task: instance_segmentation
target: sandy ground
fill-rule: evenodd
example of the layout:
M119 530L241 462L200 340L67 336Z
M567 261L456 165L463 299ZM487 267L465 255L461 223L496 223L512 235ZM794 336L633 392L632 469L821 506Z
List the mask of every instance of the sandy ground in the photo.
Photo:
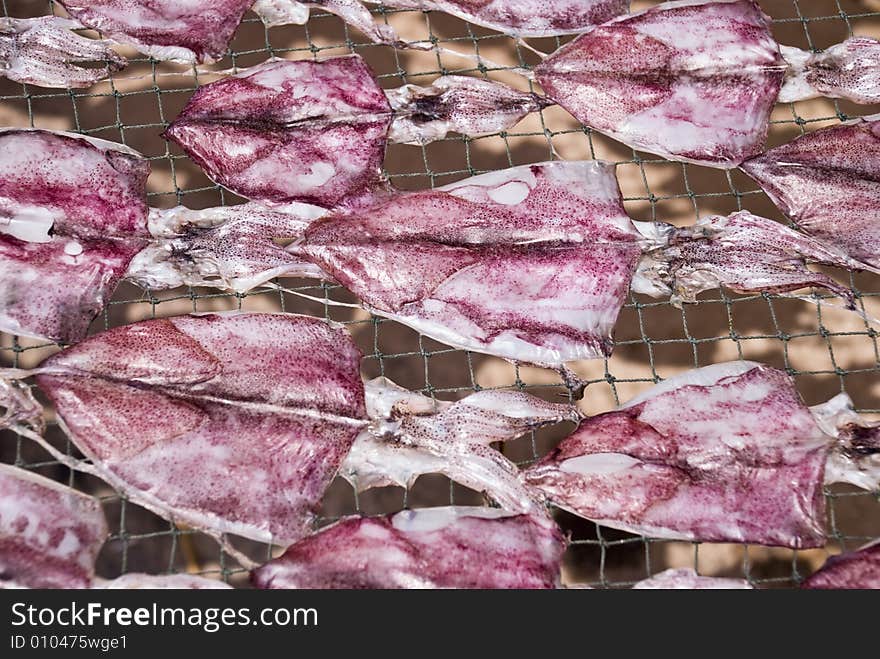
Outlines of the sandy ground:
M614 357L573 365L580 377L593 381L580 405L588 413L605 412L656 381L694 367L737 358L753 359L792 369L805 402L813 405L845 390L868 416L880 410L878 343L863 319L838 307L840 300L809 301L757 296L746 298L714 291L682 309L636 296L618 319ZM232 46L237 55L199 71L173 64L136 63L110 80L83 91L47 90L0 81L0 125L82 130L99 137L123 142L154 158L149 186L151 204L165 208L179 203L196 208L239 201L215 187L194 164L158 135L181 109L196 86L218 78L212 72L259 63L272 53L290 59L322 57L351 52L340 20L314 14L307 28L293 26L266 30L252 17L240 27ZM466 141L454 136L426 147L391 146L385 164L394 184L411 190L446 183L476 172L559 157L567 159L601 158L619 162L617 174L633 219L688 223L703 215L744 209L783 220L773 205L744 174L670 162L642 162L630 148L585 129L558 107L527 118L506 134ZM564 390L556 373L450 349L395 323L373 320L364 312L335 308L276 293L238 297L205 290L147 292L124 284L93 331L156 316L222 309L283 310L324 315L346 322L365 353L364 375L384 374L402 385L453 400L479 387L527 386L538 395L556 399ZM560 514L558 519L574 541L566 557L565 579L570 582L625 583L670 566L696 565L705 574L749 577L782 586L820 566L828 554L880 535L880 505L876 495L837 489L829 496L832 536L828 549L803 552L751 547L648 541ZM101 572L235 569L211 540L187 531L169 530L168 523L121 501L97 481L77 478L78 486L107 497L107 512L119 533L104 552ZM849 32L880 37L880 16L864 16L880 9L880 0L761 0L781 44L821 49L846 38ZM445 48L507 66L533 65L539 57L506 37L440 14L397 12L386 17L407 40L436 37ZM481 502L481 497L438 476L425 476L409 493L393 487L363 494L357 502L346 484L336 482L325 498L325 515L332 517L358 510L371 513L413 506ZM441 73L474 71L474 61L445 52L397 52L367 43L351 30L347 36L374 69L384 87L428 82ZM775 108L769 144L776 145L849 116L872 114L880 109L823 99ZM2 335L0 341L4 363L32 366L58 348ZM559 426L505 447L511 458L526 462L544 453L571 429ZM860 292L866 315L880 318L880 286L875 276L828 271ZM3 460L39 461L46 456L11 437L0 445ZM45 14L46 2L6 0L9 15L20 17ZM494 70L489 77L528 90L528 81L514 73ZM554 38L529 42L539 51L549 52L559 45ZM51 465L40 470L67 479L67 471ZM331 290L333 298L351 300L343 290ZM315 282L287 281L290 286L315 286ZM635 9L658 3L636 1Z

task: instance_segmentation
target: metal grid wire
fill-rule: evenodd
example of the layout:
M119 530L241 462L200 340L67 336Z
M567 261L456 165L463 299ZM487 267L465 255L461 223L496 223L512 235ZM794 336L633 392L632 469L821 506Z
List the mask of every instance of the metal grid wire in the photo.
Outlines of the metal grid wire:
M633 295L618 320L614 357L577 367L589 385L584 403L589 412L604 411L673 373L727 359L754 358L788 370L811 405L844 391L850 394L863 414L880 414L880 352L875 329L855 315L841 312L829 295L812 292L812 303L768 294L739 296L716 290L680 310L665 302ZM781 219L766 197L743 175L670 162L626 149L550 108L509 131L476 140L453 135L431 146L389 146L385 172L399 188L424 188L503 167L554 158L601 158L616 161L628 211L636 219L691 221L712 211L725 213L744 208ZM130 68L87 90L51 90L5 82L0 87L0 118L4 123L68 129L129 144L148 155L157 173L150 181L150 204L163 207L180 204L197 207L237 202L237 197L206 180L189 160L158 137L193 91L210 78L207 67L187 68L133 56ZM389 321L276 291L236 294L198 288L156 292L123 285L92 328L96 331L145 318L225 308L305 312L346 323L365 354L364 371L370 377L381 374L427 395L452 400L486 387L513 387L554 399L567 390L547 372L449 348ZM271 56L299 59L355 52L367 57L384 87L428 82L440 74L459 73L511 80L508 70L535 65L535 55L512 39L439 14L374 8L378 20L410 27L401 36L439 46L431 53L414 55L370 43L333 16L314 11L307 26L267 29L249 14L218 70L253 65ZM559 512L558 521L572 539L566 558L566 581L621 588L670 566L690 565L702 573L744 577L758 586L794 586L823 561L827 553L661 541L602 528ZM190 529L176 527L135 506L93 478L71 473L21 437L0 443L1 459L51 476L102 497L113 531L98 568L108 578L129 571L165 572L190 571L244 583L244 570L211 540ZM781 43L818 50L850 36L880 29L880 2L869 0L761 0ZM410 506L476 503L479 497L441 477L423 477L409 492L393 488L355 495L346 484L335 482L328 493L322 523L351 512L388 512ZM827 490L829 550L852 549L880 535L880 494L835 487ZM813 129L879 110L826 100L777 106L771 125L771 144L780 143ZM523 466L538 458L571 428L544 430L504 447L507 455ZM56 347L3 335L0 350L5 365L32 366ZM868 317L880 315L880 287L875 276L835 272L838 279L847 276L860 308ZM5 15L23 17L60 12L52 3L0 0ZM325 299L345 299L346 292L332 285L284 279L285 288ZM461 66L442 47L496 59L506 53L507 64L471 63ZM50 425L47 437L72 454L77 453L56 426ZM549 53L564 39L533 40L532 44ZM246 543L245 550L265 558L273 549ZM634 2L634 10L660 3Z

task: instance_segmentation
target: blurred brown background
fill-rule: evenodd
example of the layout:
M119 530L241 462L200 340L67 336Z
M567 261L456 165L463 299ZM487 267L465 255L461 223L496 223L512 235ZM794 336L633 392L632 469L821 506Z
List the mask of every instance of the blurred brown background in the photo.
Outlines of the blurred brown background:
M496 64L509 67L534 65L539 57L509 38L439 13L376 11L376 20L388 20L406 40L433 39L443 48L487 59L488 74L476 69L473 60L442 52L397 51L370 43L335 17L313 11L308 25L266 29L251 13L239 28L229 57L213 65L196 68L139 59L111 79L86 90L48 90L0 80L0 125L74 130L125 143L152 158L150 204L161 207L183 204L196 209L241 200L210 183L201 170L159 136L197 87L218 78L215 72L257 64L271 55L299 59L359 52L371 65L384 88L409 82L426 84L444 72L484 75L526 90L529 82L512 72L494 69ZM868 417L880 411L880 359L875 332L859 316L835 307L841 300L807 301L766 296L738 296L713 290L682 310L648 298L634 297L617 322L615 355L609 360L575 363L577 374L592 382L579 405L590 414L607 410L657 381L693 367L745 357L790 369L807 404L816 404L845 390ZM567 159L601 158L618 162L618 177L633 219L690 223L699 216L743 209L782 220L771 201L743 174L662 161L585 129L560 108L548 108L503 134L471 140L453 136L425 147L391 145L384 166L395 185L409 190L439 185L479 172L559 157ZM149 292L124 284L92 331L152 317L221 309L282 310L325 316L345 322L365 353L364 376L383 374L404 386L446 399L456 399L479 387L527 387L534 394L557 400L565 391L555 373L450 349L397 324L372 318L364 312L309 302L290 294L266 293L237 296L206 289ZM851 549L880 534L880 501L875 494L837 487L829 495L831 541L826 550L803 551L648 540L603 528L560 512L558 520L574 541L566 556L565 581L620 586L671 566L694 566L705 574L747 577L768 586L790 586L842 547ZM109 577L128 571L162 572L182 569L245 583L244 573L210 539L167 522L122 500L102 483L58 467L30 443L11 434L0 442L0 460L21 463L104 497L114 536L104 550L99 571ZM759 0L781 44L823 49L854 34L880 37L880 0ZM325 497L324 514L329 519L359 510L366 514L429 505L481 503L481 497L438 476L425 476L409 492L389 487L354 497L348 485L337 481ZM849 117L877 113L880 108L822 99L776 106L768 142L772 146ZM33 366L58 347L0 334L3 365ZM529 462L550 448L572 428L562 425L506 445L505 452L516 461ZM853 286L868 317L880 318L880 283L874 275L829 271ZM4 0L8 16L25 17L64 12L44 0ZM310 281L286 281L310 294L351 301L345 292ZM537 50L549 53L562 42L556 38L529 41ZM265 557L271 549L242 543L253 556ZM63 447L64 437L53 425L49 434ZM635 0L634 11L660 3Z

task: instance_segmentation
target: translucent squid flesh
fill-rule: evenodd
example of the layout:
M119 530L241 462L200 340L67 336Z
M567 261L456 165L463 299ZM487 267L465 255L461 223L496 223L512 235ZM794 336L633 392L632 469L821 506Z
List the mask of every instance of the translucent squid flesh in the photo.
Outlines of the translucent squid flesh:
M182 286L211 286L245 292L281 276L294 276L329 279L327 275L314 265L296 257L279 244L302 234L310 221L324 214L324 209L306 204L293 203L272 207L251 202L244 204L196 210L179 207L163 210L151 209L147 226L154 240L131 260L125 279L154 291Z
M33 473L5 464L0 464L0 587L51 588L83 588L89 586L94 576L94 562L109 532L100 503L96 499Z
M0 74L14 81L46 87L69 88L81 88L89 86L126 66L126 60L112 49L108 40L86 38L72 31L83 27L78 22L58 17L45 17L26 19L18 19L2 17L0 21ZM99 62L104 66L89 66Z
M215 534L230 533L261 541L289 544L308 533L316 506L366 421L358 350L345 332L316 318L282 314L228 313L144 321L109 330L53 355L32 371L5 373L17 378L35 375L38 386L51 400L66 433L92 464L73 465L102 478L135 502L167 518Z
M741 168L758 183L788 218L804 231L825 243L841 249L867 269L880 270L880 158L880 120L876 117L868 117L807 134L743 163Z
M374 22L372 14L359 0L316 0L301 2L294 0L256 0L251 8L267 26L308 23L310 8L314 8L337 15L349 25L358 29L373 42L403 47L411 45L401 42L395 31L390 25ZM394 6L389 3L387 7Z
M825 545L825 482L848 482L875 489L880 481L880 428L857 417L844 393L823 405L809 408L802 403L790 377L783 372L752 362L731 362L702 368L668 379L614 411L589 418L545 457L523 472L526 482L542 491L552 503L575 514L607 526L654 537L713 542L738 542L804 548Z
M371 206L332 213L310 224L302 239L287 247L291 252L314 263L356 294L368 309L452 346L548 366L610 354L611 332L641 253L640 235L624 211L612 165L595 161L541 163L482 175L432 190L390 195Z
M766 16L752 0L723 0L719 2L671 2L616 19L587 32L549 56L535 70L537 79L548 95L582 122L632 147L673 159L720 167L731 167L760 152L767 135L769 116L783 82L786 65L771 34Z
M548 517L516 514L492 508L468 507L442 507L402 511L391 516L374 518L346 517L291 546L283 555L252 572L252 579L257 588L480 588L554 588L559 586L560 560L565 547L561 532Z
M330 207L382 188L381 166L387 141L425 143L441 138L453 130L474 137L507 129L529 113L545 107L549 102L534 93L524 93L495 82L462 76L443 76L427 87L408 85L386 92L379 88L365 60L355 55L317 61L271 60L200 88L164 134L179 146L216 182L248 199L273 203L296 201Z
M385 94L376 84L366 63L358 56L344 56L320 62L273 60L200 88L163 135L180 146L215 181L248 199L281 203L294 201L330 207L350 196L369 191L380 183L385 141L391 119L391 109Z
M534 93L524 93L494 81L465 76L451 75L438 78L429 86L425 87L409 84L386 92L395 115L388 136L389 142L398 143L423 144L442 139L450 132L476 137L492 134L511 128L525 116L553 104L548 99Z
M150 227L157 240L134 258L126 278L155 289L181 285L217 285L244 292L277 276L313 276L349 284L378 314L393 314L394 306L385 306L386 285L380 278L389 277L399 285L399 296L412 303L412 290L428 294L474 262L469 259L455 264L444 256L450 253L449 228L432 220L437 215L462 226L463 252L483 249L495 264L508 249L518 258L527 247L541 244L542 226L525 227L506 244L482 246L476 238L474 217L490 228L513 217L503 200L519 177L532 178L532 165L504 171L494 179L469 179L450 187L466 189L479 184L486 193L479 204L464 204L443 188L427 193L380 196L373 207L358 206L316 222L307 232L308 219L321 216L322 209L299 204L270 208L254 203L202 211L170 210L151 214ZM694 301L698 292L723 286L739 292L786 292L809 286L828 288L852 306L852 290L806 267L806 261L853 269L864 267L841 252L770 220L742 211L726 217L710 216L689 227L677 228L661 223L635 222L626 233L626 243L639 242L637 247L615 244L613 237L602 238L601 228L587 235L610 242L610 255L641 253L636 265L627 259L622 280L632 277L631 290L659 297L670 295L675 303ZM582 187L582 194L611 189L610 164L555 162L551 169L561 173L557 180L544 180L542 191L533 191L534 205L511 212L528 213L541 203L544 216L554 221L556 204L571 204L571 188ZM596 304L580 309L584 314L598 308L605 344L610 345L610 331L628 292L624 284L601 289L601 273L597 274ZM407 324L441 341L451 333L440 313L428 321L418 306L410 303ZM516 316L498 313L488 297L476 295L470 303L493 322L515 331ZM471 349L498 354L474 325L464 323L452 328ZM564 293L549 286L538 290L547 305ZM528 355L511 349L500 356L527 361ZM383 227L386 210L394 209L395 227ZM440 263L439 272L413 265L415 257L419 263ZM411 215L422 219L422 225L403 230ZM585 238L574 246L585 253L594 238ZM444 207L447 203L462 210L455 220ZM558 365L565 361L545 356L543 363ZM419 232L419 249L413 245L413 231ZM285 251L278 243L294 241ZM622 217L622 202L613 212ZM582 279L578 285L589 287L591 281ZM493 295L505 287L493 284ZM551 237L548 250L557 248ZM604 340L593 337L593 346Z
M806 260L854 269L861 265L830 247L767 219L742 212L726 217L712 216L693 226L679 229L660 223L634 223L626 216L611 164L594 161L559 161L516 167L468 179L433 190L382 196L372 205L337 211L315 221L287 250L312 263L356 294L371 312L390 318L451 346L556 368L569 361L607 356L613 346L611 331L630 289L659 297L672 293L675 301L693 301L698 292L722 285L741 292L793 290L807 286L826 286L852 304L852 293L826 276L807 269Z
M234 33L253 0L57 0L71 15L83 24L99 31L106 37L135 47L141 52L159 59L169 59L184 62L211 62L223 56Z
M854 306L853 291L824 274L807 269L806 263L824 264L852 270L864 269L864 264L849 257L841 250L793 230L777 222L743 211L726 216L706 216L692 225L678 228L658 223L635 223L650 241L633 282L632 289L658 298L670 294L673 303L694 302L699 292L723 287L742 293L766 292L785 293L806 287L825 288L842 298L850 308Z
M830 557L823 566L802 584L802 588L815 589L880 589L880 541L875 541L857 550Z
M880 100L880 41L856 37L817 56L792 48L780 48L770 32L769 21L754 0L721 0L710 2L691 0L665 3L631 15L615 19L584 33L549 56L535 70L536 78L551 99L560 104L581 122L636 149L670 158L720 168L732 168L761 152L767 135L769 116L788 76L782 100L798 100L824 94L868 103Z
M90 322L105 304L136 253L144 247L148 238L145 188L150 169L149 162L138 153L122 145L83 136L39 130L7 129L0 132L0 307L0 331L69 343L84 339Z
M486 496L506 511L544 513L543 502L520 480L518 467L489 444L513 439L542 426L567 420L576 422L580 417L575 407L549 403L523 392L486 390L474 393L457 402L437 401L399 387L385 378L377 378L365 384L367 410L372 422L357 438L339 473L359 491L389 485L410 488L421 474L439 473Z

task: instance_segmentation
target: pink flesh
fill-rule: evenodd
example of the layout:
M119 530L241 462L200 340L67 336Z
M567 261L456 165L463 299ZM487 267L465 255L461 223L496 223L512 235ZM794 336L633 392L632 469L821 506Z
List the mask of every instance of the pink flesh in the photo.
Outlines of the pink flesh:
M546 107L550 102L534 93L524 93L494 81L464 76L451 75L438 78L429 86L406 85L386 92L396 115L389 131L389 142L420 144L444 138L450 132L476 137L499 132L512 127L528 114Z
M780 102L792 102L822 96L847 99L857 103L868 104L880 103L880 40L866 37L853 37L818 54L801 51L783 46L782 53L792 68L778 98Z
M181 207L151 212L149 226L154 240L133 259L125 278L147 288L158 290L182 286L214 286L244 292L263 284L275 277L292 276L326 278L319 268L290 254L279 243L299 237L311 220L323 214L323 209L303 204L269 207L251 201L245 204L194 211Z
M492 447L491 443L511 440L542 426L567 420L576 421L580 418L574 407L546 402L522 392L506 391L483 391L472 394L457 402L438 401L406 390L383 378L377 378L366 383L367 410L374 423L360 434L339 473L359 491L374 487L393 485L410 488L421 474L442 473L451 479L485 495L505 510L516 512L543 512L543 503L521 481L517 466Z
M790 378L781 371L749 362L733 362L699 369L660 384L618 410L587 419L551 453L524 472L527 483L542 490L553 503L573 513L609 526L651 536L714 542L742 542L793 547L816 547L825 545L823 480L825 465L833 439L821 431L809 409L801 401Z
M750 0L726 0L719 2L673 2L609 22L586 33L559 49L534 70L547 95L566 109L580 121L636 149L670 158L729 169L761 151L767 134L769 115L780 89L786 67L759 6Z
M641 582L634 584L633 589L684 589L690 590L697 589L751 589L752 587L746 580L700 576L691 569L669 569Z
M314 510L364 422L363 386L359 373L360 353L343 330L332 328L319 319L291 314L214 314L145 321L109 330L47 359L37 371L37 383L53 402L73 442L94 462L102 477L136 502L168 518L216 533L226 532L286 545L307 534Z
M542 37L578 33L627 12L630 0L554 0L550 2L543 0L382 0L382 4L387 7L445 12L477 25L522 37Z
M9 465L0 464L0 588L6 581L20 587L39 588L83 588L89 586L94 576L94 563L108 532L101 504L95 499L45 478Z
M98 30L105 36L134 46L144 53L159 59L170 59L187 62L211 62L222 57L240 22L253 0L57 0L71 15L88 27Z
M446 507L402 511L392 516L375 518L348 517L291 546L285 554L253 572L252 577L256 587L277 589L296 588L553 588L558 586L561 556L565 547L560 532L552 521L542 516L515 515L491 508Z
M768 195L790 219L806 232L827 244L838 247L870 269L880 269L880 120L874 119L858 121L810 133L743 163L742 169L758 182Z
M181 147L215 181L247 199L280 203L296 201L328 207L338 204L343 198L365 192L379 185L386 134L391 121L390 107L382 90L376 84L366 63L358 56L345 56L319 62L272 60L200 88L163 135Z
M222 581L186 574L153 575L134 573L128 573L115 579L98 583L94 588L105 589L175 589L179 590L208 589L231 589L230 585Z
M759 292L787 292L810 286L825 288L840 296L851 306L853 302L852 291L824 274L808 270L804 261L858 270L860 265L836 249L827 247L818 241L771 220L742 211L728 216L708 216L692 226L672 230L668 246L652 257L663 264L661 278L671 286L674 300L692 302L700 292L723 286L742 293Z
M448 345L538 364L559 365L566 361L607 355L612 348L611 331L626 296L640 251L640 235L624 212L612 165L596 161L546 163L522 166L467 179L435 190L396 194L369 207L333 213L311 224L302 240L287 249L312 261L358 296L374 313L394 319Z
M802 588L815 589L880 589L880 542L874 542L856 551L846 553L829 558L822 568L812 575L802 584Z
M120 145L63 133L14 129L0 132L0 307L0 331L69 343L84 339L91 320L105 304L133 256L147 243L145 186L150 170L149 162L135 152Z
M72 30L83 27L75 21L56 17L43 17L28 19L0 18L0 74L14 81L46 87L73 88L88 87L125 67L127 61L114 51L107 40L84 38ZM104 66L85 66L97 62L104 62Z

